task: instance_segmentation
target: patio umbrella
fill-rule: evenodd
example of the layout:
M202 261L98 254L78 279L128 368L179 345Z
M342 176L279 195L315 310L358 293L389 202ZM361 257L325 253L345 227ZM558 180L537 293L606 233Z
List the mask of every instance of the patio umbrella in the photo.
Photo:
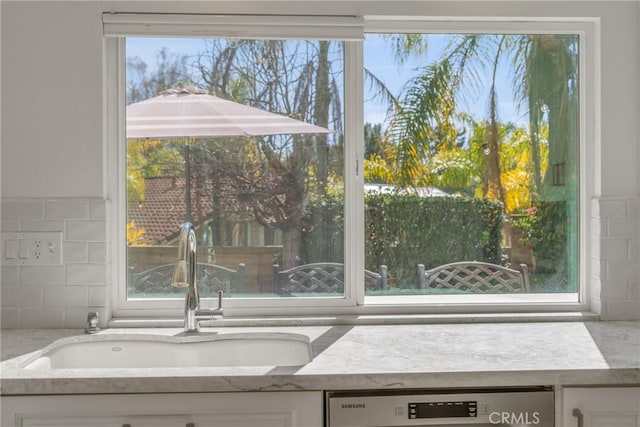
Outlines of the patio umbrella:
M128 105L126 109L127 125L127 138L135 139L148 138L183 138L272 135L287 134L327 134L332 132L328 129L284 116L210 95L204 90L191 86L183 88L165 90L156 97L136 103Z
M302 134L327 134L333 132L328 129L284 116L210 95L205 90L192 86L170 89L162 92L156 97L128 105L126 109L126 139L168 139L185 141L185 175L187 220L191 221L189 141L198 138Z

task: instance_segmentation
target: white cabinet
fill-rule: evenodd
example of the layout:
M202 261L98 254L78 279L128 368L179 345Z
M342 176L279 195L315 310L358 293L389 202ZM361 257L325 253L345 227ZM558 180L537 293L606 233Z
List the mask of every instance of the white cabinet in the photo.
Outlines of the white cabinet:
M322 392L261 392L257 393L177 393L114 395L27 396L2 396L2 427L207 427L321 427L323 423Z
M602 387L600 388L563 388L563 396L562 427L640 427L640 387Z

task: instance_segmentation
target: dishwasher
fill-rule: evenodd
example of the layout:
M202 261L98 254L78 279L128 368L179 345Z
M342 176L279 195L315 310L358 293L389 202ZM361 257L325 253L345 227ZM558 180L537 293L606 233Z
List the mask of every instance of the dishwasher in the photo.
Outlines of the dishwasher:
M394 391L326 391L326 427L407 427L411 426L456 427L470 426L479 427L522 427L526 426L547 427L554 427L554 394L551 387L525 388L457 389L402 390Z

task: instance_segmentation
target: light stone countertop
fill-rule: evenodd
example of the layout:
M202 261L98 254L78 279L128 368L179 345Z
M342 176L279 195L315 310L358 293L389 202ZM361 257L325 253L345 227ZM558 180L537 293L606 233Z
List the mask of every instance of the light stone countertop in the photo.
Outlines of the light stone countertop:
M229 333L263 331L301 333L311 338L314 360L303 366L183 368L25 370L20 367L39 353L40 349L63 337L86 336L79 330L2 330L1 391L3 395L28 394L192 392L378 389L552 385L591 385L640 384L640 321L600 322L582 322L387 325L205 328L205 332ZM182 332L178 328L107 329L98 334L152 334L175 336Z

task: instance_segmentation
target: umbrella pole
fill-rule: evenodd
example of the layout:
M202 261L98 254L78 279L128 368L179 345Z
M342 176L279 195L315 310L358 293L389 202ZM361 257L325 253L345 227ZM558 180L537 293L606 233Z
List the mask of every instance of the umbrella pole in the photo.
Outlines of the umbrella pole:
M186 221L193 223L193 220L191 208L191 179L190 156L190 144L188 140L185 145L184 155L185 163L185 191L186 217Z

